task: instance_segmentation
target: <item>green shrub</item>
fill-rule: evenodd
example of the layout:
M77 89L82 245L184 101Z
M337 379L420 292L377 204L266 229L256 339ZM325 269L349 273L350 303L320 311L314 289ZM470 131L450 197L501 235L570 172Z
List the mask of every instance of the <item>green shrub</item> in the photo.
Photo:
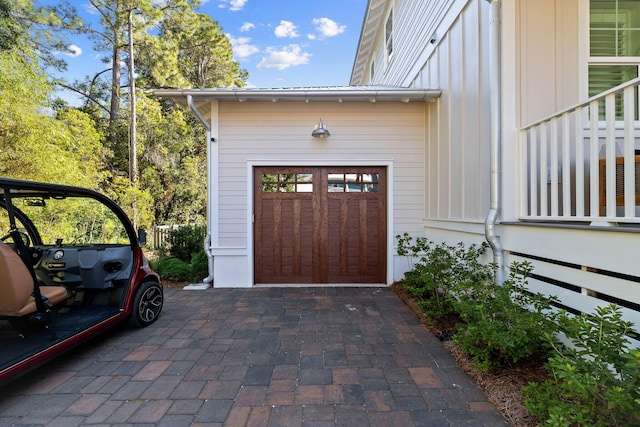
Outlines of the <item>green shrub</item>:
M549 347L544 334L553 334L556 329L553 313L550 311L552 299L538 293L530 293L527 289L527 280L533 267L527 262L519 263L515 262L511 266L510 276L501 286L486 278L458 283L453 290L455 297L454 306L463 320L453 338L455 343L471 356L474 364L481 372L505 363L516 362L540 352L548 352Z
M170 256L177 258L187 263L191 262L193 256L202 250L206 233L206 227L198 225L185 225L170 231L167 240Z
M194 280L200 280L208 276L208 259L204 250L202 250L193 256L191 262L192 272Z
M455 312L453 303L455 298L452 292L455 286L462 282L484 281L489 279L494 275L491 265L483 265L478 261L479 257L485 253L488 247L486 243L479 245L472 245L467 249L461 242L455 246L450 246L444 243L436 244L423 237L411 238L408 233L396 236L397 242L397 253L408 258L412 270L406 273L403 282L403 288L408 294L417 299L419 307L427 317L436 319Z
M551 373L550 379L541 384L533 383L524 388L525 403L532 413L549 426L582 426L587 425L596 427L615 426L640 426L640 353L638 349L630 351L627 336L633 325L623 320L620 309L615 304L604 307L598 307L594 315L584 314L573 318L563 312L560 323L561 329L572 345L563 346L556 343L554 337L548 336L549 343L555 346L556 354L548 360L547 367Z
M152 268L160 275L162 279L173 281L184 281L191 280L193 275L191 265L184 261L177 258L161 256L158 260L152 263Z

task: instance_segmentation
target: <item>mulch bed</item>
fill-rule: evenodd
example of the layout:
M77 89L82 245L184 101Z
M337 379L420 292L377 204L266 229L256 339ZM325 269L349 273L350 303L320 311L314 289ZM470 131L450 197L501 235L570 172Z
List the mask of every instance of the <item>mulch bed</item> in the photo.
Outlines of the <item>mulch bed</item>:
M479 372L473 365L468 355L452 342L451 338L455 332L455 326L459 319L454 316L449 316L437 322L433 322L426 319L414 299L403 290L401 283L394 283L391 288L422 322L428 330L441 340L443 347L451 353L462 370L467 373L485 395L514 427L534 427L540 425L540 421L530 413L524 404L521 389L531 382L542 382L547 379L547 375L542 358L532 358L512 365L494 369L487 372Z

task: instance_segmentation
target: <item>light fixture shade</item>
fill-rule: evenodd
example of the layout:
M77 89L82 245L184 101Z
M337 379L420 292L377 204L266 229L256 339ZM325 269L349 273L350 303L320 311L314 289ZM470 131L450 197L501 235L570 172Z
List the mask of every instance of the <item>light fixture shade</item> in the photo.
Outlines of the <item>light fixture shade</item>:
M330 132L325 128L324 124L320 118L320 121L315 129L313 130L311 135L316 138L326 138L330 136Z

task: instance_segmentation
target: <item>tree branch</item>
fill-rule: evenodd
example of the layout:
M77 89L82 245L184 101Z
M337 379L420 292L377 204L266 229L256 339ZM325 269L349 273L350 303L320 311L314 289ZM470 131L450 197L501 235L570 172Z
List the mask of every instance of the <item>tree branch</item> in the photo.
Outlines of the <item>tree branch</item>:
M89 100L109 114L110 110L101 104L98 99L94 98L93 96L78 89L61 82L56 82L55 84L73 92L81 95Z

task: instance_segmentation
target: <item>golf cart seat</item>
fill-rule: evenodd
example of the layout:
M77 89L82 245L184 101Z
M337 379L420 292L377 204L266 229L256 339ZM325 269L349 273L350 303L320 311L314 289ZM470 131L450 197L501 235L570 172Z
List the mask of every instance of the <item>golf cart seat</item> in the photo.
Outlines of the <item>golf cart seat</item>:
M11 249L8 245L0 241L0 317L22 317L30 315L37 312L37 308L35 300L32 294L34 290L33 279L30 272L18 254ZM52 306L63 302L67 296L67 289L61 286L41 286L40 289L41 294Z

